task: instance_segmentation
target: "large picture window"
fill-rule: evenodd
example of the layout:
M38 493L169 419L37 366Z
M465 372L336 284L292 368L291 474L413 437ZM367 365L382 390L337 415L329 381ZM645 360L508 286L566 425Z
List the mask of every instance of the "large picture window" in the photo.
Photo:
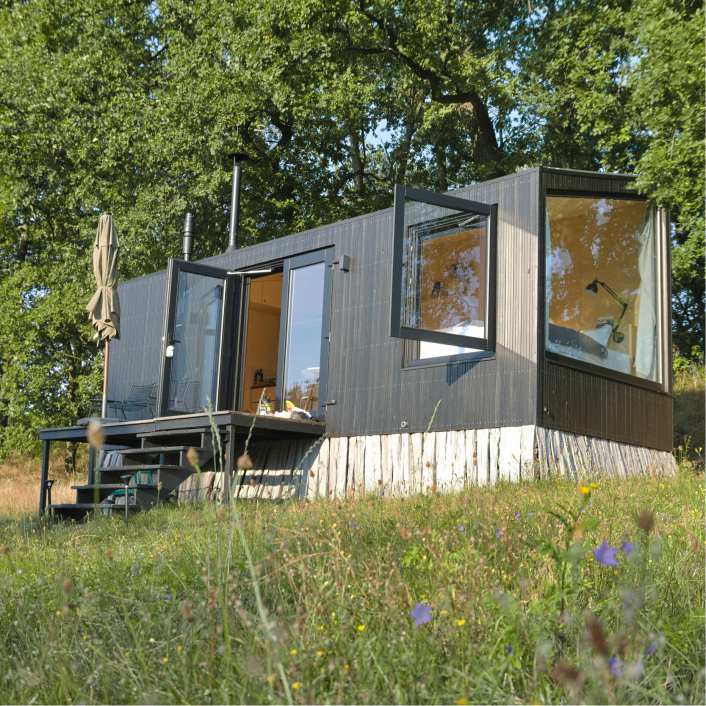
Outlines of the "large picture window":
M395 187L395 243L392 303L392 335L418 341L417 359L425 359L452 356L490 350L494 347L494 250L495 206L403 187Z
M545 343L548 352L654 382L660 382L659 338L660 324L658 300L659 278L654 209L645 199L552 195L546 198L546 314Z

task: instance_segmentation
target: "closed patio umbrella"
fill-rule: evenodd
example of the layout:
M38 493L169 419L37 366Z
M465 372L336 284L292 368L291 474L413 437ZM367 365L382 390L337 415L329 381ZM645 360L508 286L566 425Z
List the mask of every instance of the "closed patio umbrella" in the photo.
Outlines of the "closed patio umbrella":
M117 232L111 214L105 213L100 216L97 229L92 258L97 288L86 308L92 324L96 330L99 343L104 341L104 374L101 417L107 417L107 377L109 361L109 343L110 339L119 337L119 321L120 313L117 289L118 241Z

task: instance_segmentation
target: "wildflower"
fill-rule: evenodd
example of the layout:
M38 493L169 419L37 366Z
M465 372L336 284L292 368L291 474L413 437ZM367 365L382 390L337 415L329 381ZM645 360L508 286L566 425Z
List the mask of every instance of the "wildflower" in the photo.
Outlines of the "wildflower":
M618 657L614 655L608 660L609 668L611 673L614 677L618 678L622 676L622 662Z
M86 435L89 446L94 449L101 449L105 442L105 433L100 423L92 420L88 425Z
M593 550L593 555L598 562L599 563L606 566L618 566L616 555L618 551L618 547L611 547L606 540L599 547Z
M168 661L168 656L163 656L161 660L163 664L166 664Z
M319 658L323 657L325 655L325 651L323 650L317 650L315 654Z
M432 607L427 603L421 602L416 604L410 612L410 616L414 619L416 626L428 623L432 620Z
M464 531L465 533L465 525L463 524L459 524L457 528L459 532L463 533Z
M237 460L236 465L239 470L252 470L254 466L252 459L248 453L243 453Z
M358 624L356 628L357 631L361 633L365 631L366 627L365 624Z
M578 689L583 681L583 676L576 667L566 662L560 662L553 668L551 675L554 680L563 686L573 690Z
M585 496L589 496L591 492L591 488L588 486L583 485L585 486L580 486L579 490L582 495Z
M503 534L502 530L500 528L496 528L495 533L496 540L500 540L502 538Z
M176 650L178 654L181 654L183 650L183 646L181 644L177 644L176 646Z
M464 626L466 622L464 618L460 618L455 621L457 626L459 627L463 627Z
M412 533L410 529L405 527L400 527L399 529L399 533L402 539L407 540L411 538L412 537Z
M638 516L636 521L639 528L648 534L653 530L655 521L654 514L651 510L645 509L640 512Z
M186 453L186 459L190 466L196 468L199 464L199 454L196 448L190 447Z
M589 485L589 486L592 490L596 490L599 489L600 486L596 483L595 482L591 482Z
M606 655L608 651L607 641L600 621L595 615L589 614L586 619L586 625L590 644L595 651L601 654Z
M631 541L626 541L621 544L621 549L626 556L630 556L633 553L634 549L634 545Z
M468 706L469 702L468 701L465 697L459 697L455 702L456 706Z
M343 665L343 669L344 673L348 673L350 669L349 663L348 665L347 663Z
M521 513L520 511L516 511L514 515L515 520L520 520L521 518Z
M298 650L294 648L291 648L289 652L290 656L295 656L298 654Z
M509 645L506 645L505 650L508 655L512 655L514 651L513 647L511 644L507 644Z
M297 681L297 682L292 683L291 687L292 687L293 690L298 690L302 688L302 683Z

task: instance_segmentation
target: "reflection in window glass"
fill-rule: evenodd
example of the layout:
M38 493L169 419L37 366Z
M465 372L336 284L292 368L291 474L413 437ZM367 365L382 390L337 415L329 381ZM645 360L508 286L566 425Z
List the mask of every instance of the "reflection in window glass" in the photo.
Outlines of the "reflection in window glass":
M181 270L178 275L174 329L174 352L170 368L169 390L167 404L169 410L185 413L201 411L211 403L216 404L223 294L223 283L221 279Z
M434 217L421 219L406 228L402 276L402 323L405 327L483 339L487 337L487 256L488 216L435 208ZM418 358L423 359L474 352L475 349L451 344L420 341Z
M317 412L320 404L319 391L324 299L324 290L326 267L324 262L293 269L290 273L285 373L284 400L313 414Z
M546 346L549 351L624 373L655 381L659 380L658 311L658 275L654 215L654 209L645 201L591 197L549 196L546 201Z

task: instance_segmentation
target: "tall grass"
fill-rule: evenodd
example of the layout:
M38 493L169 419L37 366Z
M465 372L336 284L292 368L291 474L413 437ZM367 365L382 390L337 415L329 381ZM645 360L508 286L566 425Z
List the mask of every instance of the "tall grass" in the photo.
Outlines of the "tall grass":
M228 509L211 505L160 509L132 518L127 526L119 519L102 518L81 526L53 526L26 519L0 522L0 702L281 702L288 697L275 665L280 662L296 702L426 703L591 702L648 703L703 703L704 694L703 483L694 473L682 472L676 479L600 480L596 489L559 481L467 490L460 494L391 500L371 498L342 502L239 505L237 518L253 562L234 535L234 516ZM601 564L593 553L605 541L617 550L615 567ZM254 591L254 580L259 588L267 630Z

